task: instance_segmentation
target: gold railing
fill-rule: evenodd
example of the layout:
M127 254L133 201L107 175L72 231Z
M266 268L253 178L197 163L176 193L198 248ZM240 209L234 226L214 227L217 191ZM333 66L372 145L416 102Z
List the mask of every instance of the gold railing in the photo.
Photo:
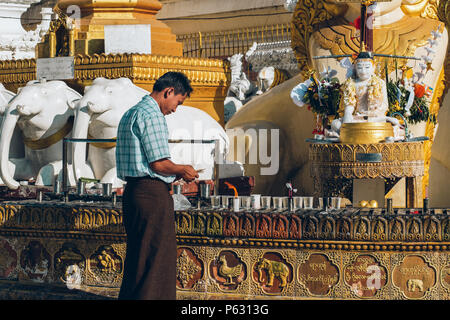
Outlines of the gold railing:
M291 39L290 30L290 23L285 24L280 24L247 28L223 31L188 34L178 35L176 40L183 43L183 57L208 58L222 58L231 56L237 53L244 53L255 43L285 41Z

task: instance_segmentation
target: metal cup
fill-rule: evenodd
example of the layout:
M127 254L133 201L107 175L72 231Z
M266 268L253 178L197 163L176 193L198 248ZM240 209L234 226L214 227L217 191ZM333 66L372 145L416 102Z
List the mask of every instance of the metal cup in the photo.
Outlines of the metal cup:
M246 209L247 210L251 209L251 197L249 196L239 196L240 202L240 208Z
M303 197L303 207L306 209L313 209L313 203L314 197Z
M303 197L298 196L294 196L296 197L293 197L293 206L294 210L301 209L303 206Z
M275 209L282 210L286 209L288 206L288 197L273 197L273 204Z
M329 198L327 197L320 197L319 200L319 208L324 210L328 208L329 204Z
M102 183L102 188L104 197L105 196L111 196L112 190L112 183Z
M199 184L200 190L200 196L205 199L206 199L210 198L211 192L211 186L210 184L202 183L203 184Z
M261 195L259 194L255 194L251 195L251 207L254 209L260 209L261 205Z
M37 200L38 202L42 202L43 198L43 192L42 190L38 190L37 195Z
M232 196L224 195L222 197L221 195L221 200L222 206L223 208L232 208L232 204L231 203L231 207L230 206L229 199L230 199L234 198Z
M341 205L341 198L339 197L331 197L331 208L334 209L340 209Z
M173 194L181 194L182 189L182 185L178 184L173 184L172 186Z
M112 200L111 198L112 202L112 206L116 206L117 202L117 196L116 192L113 192L112 195Z
M61 189L62 183L60 180L55 180L54 187L54 192L55 194L59 194L61 193Z
M86 184L84 181L79 180L77 183L77 194L80 195L80 196L85 194L85 190Z
M273 197L269 196L261 196L261 208L264 209L270 209L271 207L271 198Z
M221 196L211 196L211 207L214 208L219 208L221 203Z

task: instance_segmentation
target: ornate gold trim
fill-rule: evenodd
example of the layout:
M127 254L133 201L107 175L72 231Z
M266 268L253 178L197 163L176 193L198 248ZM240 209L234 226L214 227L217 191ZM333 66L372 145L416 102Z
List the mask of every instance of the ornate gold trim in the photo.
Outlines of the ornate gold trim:
M89 144L94 146L98 148L105 149L110 149L116 147L116 142L90 142ZM88 139L96 139L89 134L88 134ZM114 138L110 138L113 139L117 139L116 137Z
M33 140L28 138L24 138L23 140L25 145L29 148L33 150L41 150L47 148L63 139L66 135L70 133L73 127L74 118L75 117L71 116L63 127L59 130L53 134L45 138L44 138L37 140Z
M313 66L309 52L309 41L313 33L314 27L318 24L331 18L343 14L347 9L347 5L337 4L331 3L331 0L299 0L293 15L291 26L291 45L297 60L299 67L299 69L304 78L307 78L309 73Z

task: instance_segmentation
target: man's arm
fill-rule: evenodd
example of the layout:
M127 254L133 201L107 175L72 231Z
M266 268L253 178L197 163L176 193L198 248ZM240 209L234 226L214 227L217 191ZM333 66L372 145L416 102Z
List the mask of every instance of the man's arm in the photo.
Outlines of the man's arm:
M192 181L199 176L196 170L192 166L188 165L179 165L174 163L168 159L162 159L150 163L151 169L162 175L175 175L182 178L187 182Z

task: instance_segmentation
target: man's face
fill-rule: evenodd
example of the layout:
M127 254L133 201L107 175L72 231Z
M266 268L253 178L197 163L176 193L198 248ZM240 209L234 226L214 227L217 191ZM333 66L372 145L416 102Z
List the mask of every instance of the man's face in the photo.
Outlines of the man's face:
M181 95L183 94L175 94L174 88L172 87L164 89L163 94L163 98L161 102L160 103L161 112L165 115L171 114L172 113L176 111L177 107L183 103L187 97L187 94Z
M369 59L358 59L355 66L356 72L357 77L361 80L363 81L367 80L373 75L374 71L374 67L373 62Z

